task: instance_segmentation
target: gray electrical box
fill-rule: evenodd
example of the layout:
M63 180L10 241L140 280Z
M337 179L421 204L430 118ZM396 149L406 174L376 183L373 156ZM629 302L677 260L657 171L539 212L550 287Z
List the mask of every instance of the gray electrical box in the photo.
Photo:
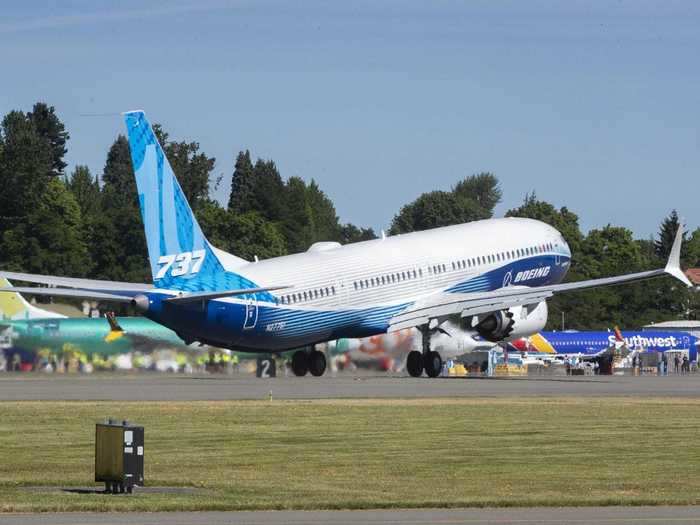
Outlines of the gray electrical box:
M131 493L134 486L144 486L144 428L125 421L117 422L109 419L106 423L96 423L95 440L95 482L105 482L105 490L109 493Z

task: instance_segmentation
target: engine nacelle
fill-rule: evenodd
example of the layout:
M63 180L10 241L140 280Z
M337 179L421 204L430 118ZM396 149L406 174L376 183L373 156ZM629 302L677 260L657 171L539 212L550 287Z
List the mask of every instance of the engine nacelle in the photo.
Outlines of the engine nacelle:
M548 312L547 303L543 301L535 305L518 306L489 314L485 317L481 318L474 328L481 337L490 342L510 341L537 333L545 327L547 320Z

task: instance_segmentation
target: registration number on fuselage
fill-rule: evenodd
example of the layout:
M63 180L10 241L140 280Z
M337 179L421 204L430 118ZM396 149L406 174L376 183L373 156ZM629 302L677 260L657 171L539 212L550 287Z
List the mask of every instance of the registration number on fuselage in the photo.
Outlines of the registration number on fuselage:
M276 323L272 323L265 325L265 331L268 332L276 332L280 331L284 329L286 325L286 322L274 322Z

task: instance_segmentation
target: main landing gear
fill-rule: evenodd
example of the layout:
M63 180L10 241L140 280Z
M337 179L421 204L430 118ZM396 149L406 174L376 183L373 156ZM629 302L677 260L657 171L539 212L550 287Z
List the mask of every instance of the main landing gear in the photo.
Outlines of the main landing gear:
M442 367L442 360L439 352L430 350L431 331L426 327L420 329L422 337L422 352L414 351L408 353L406 367L409 374L413 377L420 377L424 370L428 377L436 377L440 374Z
M304 376L309 372L314 376L318 377L324 374L326 367L326 358L324 353L314 349L310 351L300 350L294 353L292 359L292 371L297 376Z

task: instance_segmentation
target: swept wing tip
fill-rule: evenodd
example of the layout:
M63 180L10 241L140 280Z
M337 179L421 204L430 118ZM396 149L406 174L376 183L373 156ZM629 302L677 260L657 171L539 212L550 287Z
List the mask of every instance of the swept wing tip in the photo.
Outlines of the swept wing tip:
M684 233L683 222L681 219L669 256L665 269L665 272L684 283L688 287L692 287L692 284L680 267L680 256Z

